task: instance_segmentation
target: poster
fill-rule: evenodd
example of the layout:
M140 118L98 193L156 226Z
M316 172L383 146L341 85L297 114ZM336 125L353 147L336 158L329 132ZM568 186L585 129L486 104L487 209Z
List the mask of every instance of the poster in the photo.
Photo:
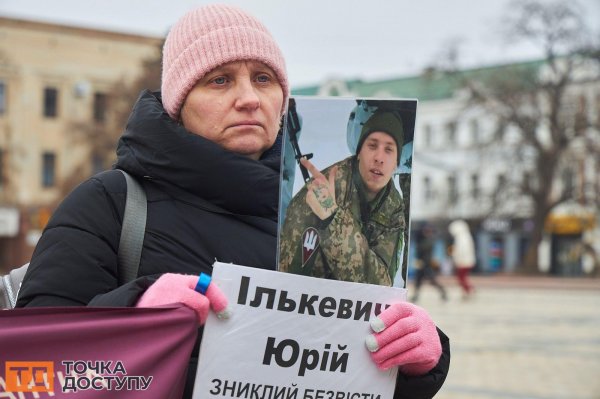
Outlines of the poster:
M211 283L217 284L230 300L232 317L221 321L211 311L204 329L193 399L259 397L285 398L364 397L385 399L393 397L397 368L381 371L374 364L365 345L365 337L371 333L369 319L389 304L407 299L405 289L322 279L215 262Z
M410 198L413 145L417 100L404 99L329 98L295 97L291 100L284 128L283 168L280 200L278 262L280 271L316 277L389 286L406 287Z

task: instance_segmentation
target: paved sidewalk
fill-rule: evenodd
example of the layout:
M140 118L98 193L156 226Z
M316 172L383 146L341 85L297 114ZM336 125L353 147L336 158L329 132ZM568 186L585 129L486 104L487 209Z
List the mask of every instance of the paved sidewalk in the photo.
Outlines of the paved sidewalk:
M450 300L445 303L440 300L438 292L426 282L422 289L418 304L426 308L440 327L451 339L452 356L449 376L437 399L600 399L600 280L537 278L510 276L494 277L476 277L472 279L477 289L475 296L467 301L461 300L461 293L453 278L445 277L440 281L448 288ZM409 297L413 287L409 283Z
M481 287L506 288L519 288L554 289L577 290L593 290L600 291L600 278L574 278L560 277L538 276L522 276L514 274L496 274L492 275L472 275L468 278L473 281L474 285ZM456 285L456 276L438 276L439 280L449 286Z

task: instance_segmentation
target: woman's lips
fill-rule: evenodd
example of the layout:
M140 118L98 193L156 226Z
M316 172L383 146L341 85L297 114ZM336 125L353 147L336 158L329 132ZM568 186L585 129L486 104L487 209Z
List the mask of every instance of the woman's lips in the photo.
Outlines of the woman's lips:
M240 121L232 124L230 127L243 127L254 126L263 127L263 126L260 122L253 120L243 120L245 121Z

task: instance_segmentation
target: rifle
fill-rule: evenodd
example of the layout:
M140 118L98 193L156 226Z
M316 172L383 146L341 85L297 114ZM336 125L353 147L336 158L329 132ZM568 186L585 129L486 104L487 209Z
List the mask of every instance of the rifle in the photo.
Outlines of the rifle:
M299 146L298 139L298 134L301 129L301 125L296 109L296 104L294 98L290 98L289 103L287 118L287 123L289 138L292 145L295 156L296 161L299 166L303 176L305 183L310 179L310 176L307 169L299 162L302 157L306 157L306 159L310 159L313 157L313 153L306 154L302 154Z

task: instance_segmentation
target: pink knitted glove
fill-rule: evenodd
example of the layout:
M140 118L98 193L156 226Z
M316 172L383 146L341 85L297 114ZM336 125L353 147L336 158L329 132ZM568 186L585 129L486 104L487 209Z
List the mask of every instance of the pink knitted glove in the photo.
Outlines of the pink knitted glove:
M399 371L404 374L416 376L425 374L435 367L438 362L442 352L441 343L434 323L426 311L422 308L407 302L395 303L371 321L371 328L377 333L367 336L366 341L367 348L372 352L371 356L378 368L384 370L399 365Z
M168 273L163 275L155 282L150 286L137 302L136 307L150 307L176 303L181 303L195 311L199 320L200 325L204 324L208 315L209 305L216 313L219 318L227 318L231 315L227 307L228 302L225 296L216 284L209 284L204 296L195 290L199 277L197 276Z

